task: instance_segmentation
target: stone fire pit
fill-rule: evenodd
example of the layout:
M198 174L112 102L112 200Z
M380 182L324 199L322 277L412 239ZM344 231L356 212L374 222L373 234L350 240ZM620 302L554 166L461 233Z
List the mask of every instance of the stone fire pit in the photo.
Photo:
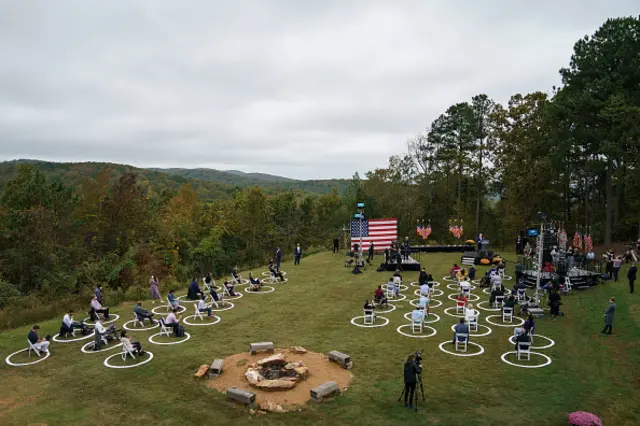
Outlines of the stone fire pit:
M278 353L258 361L250 366L244 374L251 386L264 390L286 390L295 388L299 382L306 379L309 375L309 371L302 361L291 362L286 359L285 354Z

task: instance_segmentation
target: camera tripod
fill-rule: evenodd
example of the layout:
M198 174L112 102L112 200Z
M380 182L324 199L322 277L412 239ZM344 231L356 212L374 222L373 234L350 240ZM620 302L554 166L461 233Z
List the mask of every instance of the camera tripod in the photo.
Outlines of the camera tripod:
M425 402L425 398L422 380L421 378L422 372L421 372L416 375L417 381L422 399L423 402ZM415 404L415 411L419 410L418 409L418 389L416 389L413 396L413 400L409 402ZM407 391L407 387L405 386L398 400L400 402Z

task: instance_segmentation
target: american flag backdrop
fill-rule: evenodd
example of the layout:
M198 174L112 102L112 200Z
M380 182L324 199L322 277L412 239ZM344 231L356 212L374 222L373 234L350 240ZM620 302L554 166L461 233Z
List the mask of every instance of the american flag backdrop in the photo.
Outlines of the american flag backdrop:
M391 242L397 240L397 219L393 218L385 218L383 219L370 219L362 221L362 241L365 251L368 249L370 242L374 242L374 250L381 251L390 248ZM351 240L352 246L360 243L360 220L354 218L351 222Z

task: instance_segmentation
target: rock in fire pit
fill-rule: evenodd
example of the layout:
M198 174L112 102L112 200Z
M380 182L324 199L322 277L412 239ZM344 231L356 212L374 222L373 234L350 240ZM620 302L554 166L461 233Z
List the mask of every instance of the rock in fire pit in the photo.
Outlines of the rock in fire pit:
M302 380L306 379L309 373L308 369L302 361L292 362L288 362L283 353L278 353L258 361L247 369L245 375L250 385L263 390L285 390L292 389Z

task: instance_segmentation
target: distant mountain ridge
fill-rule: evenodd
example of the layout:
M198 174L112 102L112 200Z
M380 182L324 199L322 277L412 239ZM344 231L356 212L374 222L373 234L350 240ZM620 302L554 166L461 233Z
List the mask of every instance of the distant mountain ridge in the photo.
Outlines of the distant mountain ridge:
M318 180L297 180L284 177L261 173L247 173L235 170L224 171L212 169L200 168L191 169L181 168L140 168L128 165L100 162L53 162L29 159L10 160L0 163L0 192L6 183L17 176L19 165L24 164L32 164L43 172L50 179L60 181L69 186L76 187L82 183L87 177L95 178L101 169L108 167L112 169L116 178L128 171L136 173L140 184L160 193L165 190L176 191L186 183L191 183L194 187L198 196L205 200L230 197L239 189L249 187L261 187L267 193L292 190L297 192L322 194L331 193L334 189L341 194L346 190L350 180L342 179Z

